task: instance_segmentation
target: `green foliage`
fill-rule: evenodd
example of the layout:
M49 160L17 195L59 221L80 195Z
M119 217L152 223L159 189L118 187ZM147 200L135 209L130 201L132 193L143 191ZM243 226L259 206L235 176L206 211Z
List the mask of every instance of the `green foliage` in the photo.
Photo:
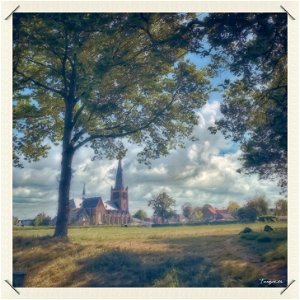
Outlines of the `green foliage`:
M272 240L270 236L261 236L257 238L257 241L260 242L266 243L267 242L271 242Z
M192 48L193 30L191 23L196 17L192 14L57 14L46 13L14 14L14 122L15 134L14 139L15 163L20 163L20 157L30 160L36 160L47 155L49 148L49 140L55 143L61 142L65 133L66 109L70 109L71 118L68 125L71 132L69 143L76 149L87 144L95 150L95 157L115 157L126 152L121 139L126 137L132 142L144 147L138 158L142 161L168 154L170 149L183 144L184 139L191 135L193 127L198 121L195 111L207 101L209 84L208 78L211 74L208 69L199 70L193 65L184 60L184 55Z
M287 216L287 200L281 199L277 201L276 200L275 207L275 212L276 216Z
M237 212L237 218L238 218L240 222L255 222L256 218L257 218L257 214L255 210L255 209L246 206L246 207L239 208Z
M203 219L203 215L202 208L200 207L195 207L193 210L191 218L193 222L198 222L202 220Z
M147 214L143 209L142 211L141 209L137 211L133 216L133 217L141 220L145 220L147 218Z
M34 225L37 226L48 226L50 223L51 219L52 218L48 216L43 212L41 213L39 213L34 219Z
M255 210L257 216L266 215L268 211L268 203L265 197L266 196L257 196L247 202L246 207Z
M185 203L182 207L182 211L185 218L190 219L192 215L193 211L193 207L192 207L191 203Z
M241 206L237 203L233 201L230 201L227 208L228 212L235 218L238 210L240 207Z
M193 206L189 203L185 203L182 207L183 214L189 221L193 222L197 222L201 221L203 217L202 208L200 207L191 207Z
M13 224L14 226L17 225L19 219L18 218L18 217L13 216Z
M153 208L155 214L163 219L163 222L167 219L175 215L175 211L174 209L176 202L176 201L165 192L161 192L153 197L150 201L149 199L148 206L149 206Z
M208 41L214 51L213 56L215 68L227 66L235 77L230 80L226 79L223 86L224 90L224 100L221 106L222 118L216 121L215 126L211 127L211 133L221 131L225 136L240 144L243 152L240 158L243 164L240 170L248 174L256 173L263 179L267 178L272 179L276 178L283 191L287 188L287 15L280 13L245 13L241 14L225 13L210 14L205 18L203 27L212 28L207 35Z
M240 236L240 239L244 240L248 240L250 241L255 240L259 237L259 233L255 232L251 231L253 232L246 233L242 233Z
M279 219L275 216L271 215L263 215L258 217L258 221L267 222L277 222L278 220Z

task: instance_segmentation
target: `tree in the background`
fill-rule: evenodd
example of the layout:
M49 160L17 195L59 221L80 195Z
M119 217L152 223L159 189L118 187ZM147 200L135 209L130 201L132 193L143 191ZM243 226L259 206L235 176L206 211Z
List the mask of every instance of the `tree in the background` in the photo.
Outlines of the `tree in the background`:
M228 213L235 218L238 210L240 207L240 206L237 202L231 201L230 201L227 208Z
M149 199L148 206L149 206L153 208L154 212L157 216L162 218L163 223L169 218L175 216L176 214L174 207L175 208L176 201L170 196L165 192L161 192L153 197L150 201Z
M287 216L287 200L283 199L281 199L275 202L275 215L278 216Z
M219 13L207 15L202 25L211 29L206 36L211 47L210 52L214 57L215 67L221 66L229 69L235 77L226 79L223 86L224 90L224 100L221 105L222 116L210 129L213 134L220 130L227 137L240 144L242 152L241 159L242 167L239 171L248 174L258 174L261 179L276 179L285 193L287 186L287 14L283 13Z
M51 142L62 146L61 174L59 179L57 220L54 236L67 237L70 191L73 156L81 147L90 147L94 150L95 158L122 158L125 154L124 138L131 143L139 145L142 149L138 156L139 162L145 162L168 154L171 149L183 146L187 138L192 138L193 127L198 124L197 109L204 105L208 97L210 69L199 70L185 59L186 54L201 48L202 32L195 14L122 13L118 14L64 13L23 13L13 15L13 74L14 94L13 99L14 121L14 162L16 166L22 166L22 160L34 161L47 156Z
M13 224L14 226L17 225L19 220L18 217L13 216Z
M144 220L147 218L147 213L143 210L141 209L137 211L133 216L133 217L143 221Z
M246 207L242 207L237 210L237 214L236 215L240 222L255 222L257 215L256 210L250 207L244 206Z
M203 215L202 208L200 207L194 207L192 212L191 219L194 222L198 222L202 220L203 219Z
M39 213L34 219L34 225L37 226L48 226L50 224L51 218L52 217L48 216L43 212L41 213Z
M193 207L192 207L191 203L188 202L186 203L182 206L182 210L183 216L189 220L191 219L193 211Z
M246 203L246 207L253 209L256 211L257 216L266 215L268 212L268 202L265 197L265 196L260 195L262 196L257 196L252 199L251 199Z

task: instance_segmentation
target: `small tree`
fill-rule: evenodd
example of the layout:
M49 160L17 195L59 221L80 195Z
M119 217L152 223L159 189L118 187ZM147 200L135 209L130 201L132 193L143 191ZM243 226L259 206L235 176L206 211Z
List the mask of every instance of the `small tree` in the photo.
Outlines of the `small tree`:
M227 208L228 213L229 213L235 218L237 214L238 209L240 208L239 204L233 201L230 201Z
M154 213L158 216L162 218L164 224L165 220L175 215L175 211L174 209L176 202L175 200L164 192L162 192L155 196L148 202L148 206L152 207L154 209Z
M16 226L19 220L18 217L13 216L13 225Z
M48 226L50 223L51 219L52 218L48 216L43 212L41 213L39 213L34 219L34 225L37 226Z
M133 216L133 217L138 219L141 220L145 220L147 218L147 214L143 209L142 211L141 209L137 211Z
M255 222L256 218L257 218L257 214L255 210L255 209L246 206L241 208L237 210L237 216L240 222Z
M287 200L281 199L279 200L275 203L275 215L278 216L286 216L287 214Z
M192 221L194 222L198 222L202 220L203 216L202 208L200 207L197 207L193 208L192 214L191 218L192 216Z
M268 212L268 203L264 196L256 196L256 197L248 201L246 205L249 208L255 209L257 216L266 215Z
M182 212L185 218L187 218L189 220L191 219L193 211L193 208L191 204L187 202L188 203L185 203L182 207Z

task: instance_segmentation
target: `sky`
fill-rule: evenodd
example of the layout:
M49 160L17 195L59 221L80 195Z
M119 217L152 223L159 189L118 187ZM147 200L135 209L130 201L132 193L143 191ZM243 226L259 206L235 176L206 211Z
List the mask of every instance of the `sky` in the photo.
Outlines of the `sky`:
M268 180L259 180L257 175L244 175L236 172L241 166L238 159L241 154L239 146L229 140L225 140L221 133L211 134L208 127L213 125L215 120L221 117L220 108L222 97L221 92L215 92L210 95L209 101L197 112L199 119L199 125L195 127L193 135L199 139L195 142L187 142L185 149L174 150L166 157L152 161L151 168L137 162L137 154L140 148L129 143L127 154L123 161L124 184L129 187L129 209L132 214L139 209L145 210L149 216L153 213L147 202L155 195L164 191L175 199L177 213L181 213L181 208L184 203L188 202L195 206L210 204L218 208L226 208L230 200L243 205L248 200L258 195L265 195L271 206L282 197L276 183ZM32 163L24 162L24 169L14 168L13 175L13 215L21 219L32 218L42 211L54 218L57 212L58 185L61 157L61 147L53 145L48 157ZM92 161L93 151L87 148L83 148L76 152L73 163L73 173L70 198L81 196L84 182L86 187L86 196L100 196L105 200L110 200L110 188L114 185L117 166L118 162L104 159L100 161ZM223 80L232 75L223 71L212 80L213 87L217 87ZM200 68L206 65L210 61L201 59L193 54L187 57Z
M127 154L123 161L124 184L129 187L129 209L132 214L139 209L145 210L151 216L153 210L147 205L152 196L160 192L165 191L176 200L176 207L177 213L181 213L181 206L188 201L193 205L198 206L209 204L219 208L226 208L229 201L235 201L242 205L249 199L258 195L265 195L271 204L281 197L276 182L258 180L257 176L241 175L235 171L241 166L238 159L241 152L238 146L225 138L219 133L213 136L207 128L213 124L216 118L220 117L220 100L210 100L199 112L199 125L195 127L194 134L199 140L195 142L186 142L186 149L173 150L169 156L152 161L151 168L137 162L136 156L139 150L137 146L129 145ZM57 214L58 183L57 179L60 171L61 150L60 146L53 146L47 158L34 163L25 163L23 170L14 168L13 181L13 214L21 219L32 218L42 211L53 217ZM117 166L117 161L104 160L92 161L93 151L84 147L75 154L73 166L73 174L70 197L78 197L82 196L83 183L86 183L86 196L101 196L105 201L110 199L110 188L114 185Z

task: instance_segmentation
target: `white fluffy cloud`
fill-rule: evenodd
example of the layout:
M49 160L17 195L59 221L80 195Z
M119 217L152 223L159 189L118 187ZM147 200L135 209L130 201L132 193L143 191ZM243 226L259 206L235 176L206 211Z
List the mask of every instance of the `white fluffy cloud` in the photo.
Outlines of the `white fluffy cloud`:
M186 202L201 206L208 203L220 208L225 207L230 200L242 203L257 194L265 194L270 201L276 201L280 196L276 183L268 181L258 181L257 176L250 176L242 175L236 172L240 165L238 158L241 152L236 145L225 139L221 134L211 135L207 128L212 124L219 115L219 101L207 103L198 114L200 124L194 129L194 134L199 140L195 142L188 142L185 149L175 150L168 156L152 162L152 169L140 164L136 160L137 147L130 145L127 155L123 162L125 184L129 186L129 206L132 213L141 208L147 210L150 215L151 210L147 205L148 200L155 194L164 190L176 200L178 213L182 204ZM14 169L14 214L20 218L33 217L39 212L44 211L53 217L56 213L57 205L57 191L60 166L60 147L54 147L47 158L36 163L26 164L24 169ZM80 150L74 158L71 197L81 196L83 184L85 182L87 196L100 195L105 199L110 199L110 188L114 183L117 162L105 160L97 161L90 161L93 154L91 150L86 148Z

